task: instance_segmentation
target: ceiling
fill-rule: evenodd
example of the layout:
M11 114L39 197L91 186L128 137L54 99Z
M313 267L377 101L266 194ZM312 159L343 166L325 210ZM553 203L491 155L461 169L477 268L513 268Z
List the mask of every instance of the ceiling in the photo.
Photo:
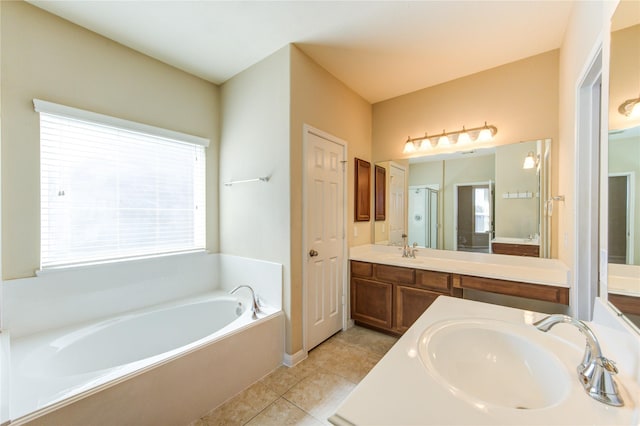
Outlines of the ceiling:
M533 1L521 0L485 1L223 1L88 1L84 0L52 1L35 0L30 3L122 44L219 85L289 43L294 43L319 64L369 102L374 103L551 50L560 47L574 0Z

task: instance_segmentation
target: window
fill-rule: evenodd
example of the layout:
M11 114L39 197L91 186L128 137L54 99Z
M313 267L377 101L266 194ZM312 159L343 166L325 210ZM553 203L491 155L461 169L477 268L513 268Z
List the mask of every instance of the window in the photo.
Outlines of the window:
M205 249L205 148L208 140L87 112L42 101L33 100L40 115L41 168L41 267L75 264Z
M490 212L489 191L489 187L474 187L474 205L475 211L474 215L475 221L475 233L483 233L490 232L491 228L491 222L490 224L491 217Z

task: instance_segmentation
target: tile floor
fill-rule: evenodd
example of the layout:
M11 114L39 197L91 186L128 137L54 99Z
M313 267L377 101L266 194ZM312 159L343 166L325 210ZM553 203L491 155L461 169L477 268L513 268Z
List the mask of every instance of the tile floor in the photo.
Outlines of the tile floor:
M272 373L198 420L192 422L190 426L245 425L249 426L266 425L282 426L287 425L328 425L327 419L357 384L383 356L398 339L356 326L344 332L340 332L309 352L308 358L292 368L281 366Z

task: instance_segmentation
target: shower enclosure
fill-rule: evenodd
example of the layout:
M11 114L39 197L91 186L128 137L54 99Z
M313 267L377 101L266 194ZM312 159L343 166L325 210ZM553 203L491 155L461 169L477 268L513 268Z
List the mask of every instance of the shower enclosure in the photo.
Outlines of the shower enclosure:
M429 248L438 248L438 218L439 188L434 185L421 185L419 186L409 186L408 208L409 210L408 239L410 244L417 243L418 246Z

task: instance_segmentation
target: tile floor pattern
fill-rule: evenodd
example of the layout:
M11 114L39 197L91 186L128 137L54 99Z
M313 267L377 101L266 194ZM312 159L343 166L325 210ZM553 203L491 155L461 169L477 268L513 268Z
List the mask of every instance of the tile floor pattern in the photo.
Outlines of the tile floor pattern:
M292 368L281 366L272 373L198 420L192 422L190 426L199 426L244 425L251 426L318 425L329 424L327 418L334 413L337 407L391 347L398 339L360 327L356 326L344 332L340 332L309 352L308 358Z

